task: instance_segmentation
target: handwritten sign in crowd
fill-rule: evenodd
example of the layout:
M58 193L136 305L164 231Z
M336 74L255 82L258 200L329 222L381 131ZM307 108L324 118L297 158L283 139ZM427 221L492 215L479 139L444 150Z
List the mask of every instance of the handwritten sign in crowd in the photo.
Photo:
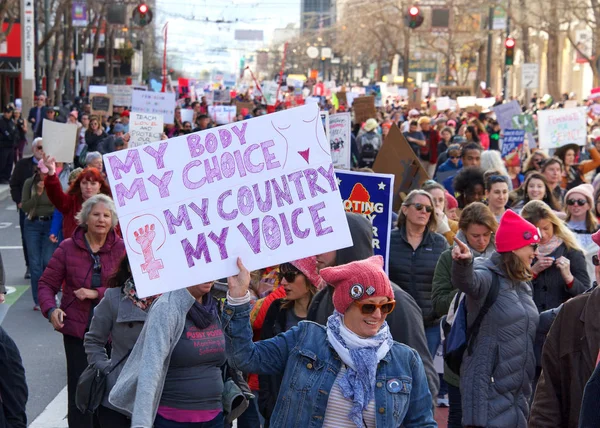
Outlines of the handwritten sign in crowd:
M338 170L336 173L343 202L344 208L347 212L351 212L365 216L373 226L373 237L372 241L374 254L381 255L384 259L386 273L388 269L390 236L391 229L394 181L394 174L377 174Z
M208 107L208 113L211 118L216 124L221 125L230 123L235 121L236 117L237 110L236 106L222 105L212 105Z
M502 150L501 154L503 158L517 150L524 142L525 136L525 130L513 129L508 129L503 131L503 137Z
M351 169L351 113L339 113L329 116L329 136L332 160L335 168L340 169Z
M284 111L261 117L105 155L104 159L138 295L144 297L226 277L238 273L236 261L239 256L250 270L258 269L352 245L326 137L320 119L318 106L310 105Z
M587 131L587 126L586 121L587 115L586 107L578 107L578 108L547 110L538 111L539 140L541 148L550 148L554 149L569 144L575 144L581 146L586 145Z
M129 147L135 147L151 143L152 142L160 141L163 133L163 116L159 115L155 115L147 113L131 112L130 117L130 126L129 130L130 136Z
M134 90L132 93L132 111L143 113L158 114L163 116L163 120L165 124L174 124L175 97L175 93L171 92L155 92Z

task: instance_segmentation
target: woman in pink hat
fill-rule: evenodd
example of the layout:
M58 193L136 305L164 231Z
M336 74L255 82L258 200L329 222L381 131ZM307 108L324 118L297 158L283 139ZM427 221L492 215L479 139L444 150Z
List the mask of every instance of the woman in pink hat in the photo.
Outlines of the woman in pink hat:
M334 288L333 299L335 310L328 320L326 327L310 322L301 322L295 327L268 340L252 342L252 330L249 322L250 304L249 286L250 274L238 258L239 275L228 278L229 290L222 320L226 336L226 345L229 364L237 370L262 374L283 376L277 401L271 419L271 425L278 427L329 427L333 428L416 427L437 427L432 415L431 398L422 362L415 350L393 341L385 318L395 307L394 294L389 280L383 269L383 260L380 255L363 260L320 270L321 277Z
M452 251L452 284L466 294L467 325L469 329L478 329L478 333L465 351L460 368L460 387L462 399L462 425L468 427L500 427L523 428L527 427L529 404L536 364L534 350L534 343L539 317L529 282L532 278L531 263L536 258L540 237L537 228L509 209L503 216L495 236L496 252L488 259L473 259L473 254L466 244L455 238L456 245ZM486 308L478 325L473 325L482 308Z

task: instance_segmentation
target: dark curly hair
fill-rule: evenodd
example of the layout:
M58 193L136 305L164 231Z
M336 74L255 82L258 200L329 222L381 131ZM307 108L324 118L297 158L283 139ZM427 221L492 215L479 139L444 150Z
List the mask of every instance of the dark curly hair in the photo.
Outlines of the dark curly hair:
M484 188L484 169L477 167L466 167L468 168L463 168L458 172L453 181L453 186L457 200L461 209L467 205L466 195L475 191L476 185L481 185L482 191Z

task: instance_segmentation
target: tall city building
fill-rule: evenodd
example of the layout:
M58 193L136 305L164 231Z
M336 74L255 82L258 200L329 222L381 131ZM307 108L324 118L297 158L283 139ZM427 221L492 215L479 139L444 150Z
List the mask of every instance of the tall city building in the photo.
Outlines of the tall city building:
M335 0L301 0L301 32L303 33L330 27L335 21Z

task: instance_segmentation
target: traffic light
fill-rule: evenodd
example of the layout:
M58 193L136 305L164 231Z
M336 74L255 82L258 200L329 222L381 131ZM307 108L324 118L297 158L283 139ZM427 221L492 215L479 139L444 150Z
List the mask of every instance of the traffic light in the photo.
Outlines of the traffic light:
M422 25L424 18L418 6L411 6L408 11L408 15L406 17L406 24L410 29L415 29Z
M138 26L143 27L151 23L153 17L153 13L149 6L144 3L140 3L134 10L132 16L132 20L134 24Z
M509 65L507 66L513 65L514 61L515 53L516 42L514 38L510 37L508 37L505 41L505 65Z

